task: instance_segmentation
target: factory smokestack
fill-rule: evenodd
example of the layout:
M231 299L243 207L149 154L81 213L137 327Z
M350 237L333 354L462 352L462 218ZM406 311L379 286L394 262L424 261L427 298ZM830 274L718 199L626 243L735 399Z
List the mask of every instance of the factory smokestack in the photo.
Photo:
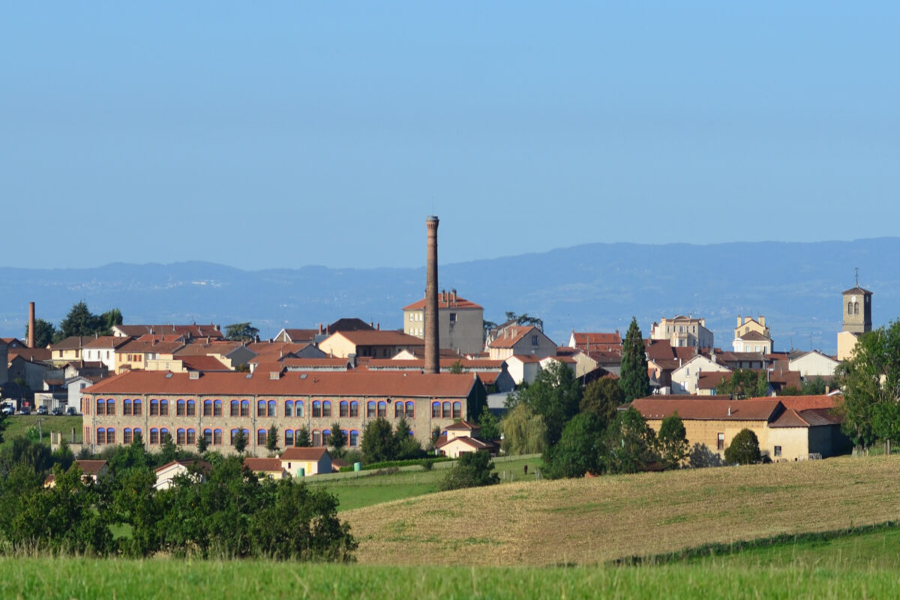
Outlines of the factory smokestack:
M35 333L35 303L30 301L29 306L28 331L28 338L27 342L29 348L34 348Z
M427 233L427 260L426 297L424 321L425 329L425 373L436 374L440 373L439 353L438 286L438 268L437 235L439 220L437 216L430 216L426 219Z

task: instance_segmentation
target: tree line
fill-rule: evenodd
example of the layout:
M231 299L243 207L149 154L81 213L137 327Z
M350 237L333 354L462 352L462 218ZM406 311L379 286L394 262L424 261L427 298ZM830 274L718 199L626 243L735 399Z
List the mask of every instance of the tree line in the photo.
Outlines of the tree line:
M69 337L76 336L88 337L96 335L111 335L113 326L123 324L122 312L117 308L111 309L99 315L92 313L84 301L76 303L57 327L50 322L39 318L35 318L35 329L34 344L36 348L44 348L51 344L59 342ZM26 323L25 332L26 340L29 334L29 328Z

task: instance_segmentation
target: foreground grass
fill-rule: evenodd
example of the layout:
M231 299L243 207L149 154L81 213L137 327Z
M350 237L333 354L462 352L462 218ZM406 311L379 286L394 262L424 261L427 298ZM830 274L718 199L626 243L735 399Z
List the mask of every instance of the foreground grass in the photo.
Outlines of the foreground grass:
M43 433L43 444L50 446L50 431L61 432L65 440L70 442L71 429L74 428L76 433L76 442L81 443L83 435L82 416L42 416L31 414L33 415L14 415L6 418L6 428L3 433L4 442L0 448L11 446L13 438L24 437L30 427L38 428L38 419L43 419L42 427Z
M757 598L822 598L893 597L900 582L897 571L874 569L798 569L789 567L753 568L730 566L676 565L657 567L500 568L390 567L355 565L305 565L256 561L181 561L160 559L146 561L30 558L0 558L0 595L4 598L216 598L335 598L380 599L408 598L449 600L467 598L515 599L530 598Z
M439 491L440 481L444 478L451 463L440 463L430 471L418 469L387 475L368 475L357 478L350 477L341 479L318 480L314 477L304 480L310 485L325 487L328 491L336 495L340 502L339 508L341 512L396 500L412 498ZM541 467L540 459L523 459L497 462L494 470L503 476L503 481L509 481L514 477L516 481L535 481L535 467ZM529 475L524 475L524 468L528 464Z
M600 564L626 556L648 556L711 543L723 543L811 531L827 531L896 519L900 496L900 457L844 458L830 460L556 481L539 481L435 494L349 511L343 515L361 543L357 554L361 563L394 564L511 565Z

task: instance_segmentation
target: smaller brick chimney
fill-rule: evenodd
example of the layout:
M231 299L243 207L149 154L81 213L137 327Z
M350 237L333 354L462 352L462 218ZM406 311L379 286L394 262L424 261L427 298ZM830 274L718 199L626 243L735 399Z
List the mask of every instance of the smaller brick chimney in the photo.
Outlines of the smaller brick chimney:
M28 340L27 340L29 348L34 348L35 334L35 303L30 301L29 306L28 329Z

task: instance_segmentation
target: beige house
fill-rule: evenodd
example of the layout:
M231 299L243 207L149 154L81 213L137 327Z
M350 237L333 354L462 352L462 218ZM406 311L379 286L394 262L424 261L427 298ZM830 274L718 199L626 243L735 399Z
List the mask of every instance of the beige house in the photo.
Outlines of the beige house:
M748 316L746 317L737 317L737 326L734 331L733 351L737 353L754 353L771 354L773 349L773 342L771 338L770 331L766 324L766 320L764 316L760 316L758 321Z
M622 344L621 334L617 331L612 333L598 332L575 332L572 330L567 346L579 349L586 353L594 351L607 352L621 352Z
M701 318L697 319L687 316L679 315L671 319L663 318L660 323L654 322L651 327L651 340L668 340L673 348L679 347L714 348L714 333L705 327L705 319Z
M202 460L175 460L164 465L156 469L155 473L157 481L154 485L154 489L159 490L169 489L173 484L173 480L180 475L188 475L193 467L195 472L193 476L196 481L205 481L206 476L212 468L211 464Z
M272 458L264 458L246 457L243 462L243 466L250 470L260 478L279 479L283 479L287 474L280 459L276 457Z
M82 360L82 349L85 343L94 338L87 338L79 336L71 336L50 346L51 354L50 361L55 365L61 365L70 362Z
M183 338L179 336L174 338L149 334L135 340L132 340L116 349L115 354L116 359L115 372L119 374L127 371L150 370L151 361L174 361L174 353L185 346Z
M330 357L348 358L351 354L357 357L386 358L392 358L399 352L403 350L412 350L419 347L424 347L424 340L420 338L396 331L366 330L358 330L354 331L343 331L332 334L319 344L319 349Z
M517 386L523 383L529 384L534 382L541 369L541 358L531 355L513 355L505 360L508 372L513 381Z
M810 351L790 358L789 363L789 369L800 373L803 378L828 377L834 376L836 368L841 364L835 359L816 351Z
M492 360L505 360L515 355L529 355L541 358L556 356L557 352L557 345L539 329L534 326L516 326L505 329L501 336L489 343L489 355Z
M440 451L443 455L457 460L462 454L482 451L494 453L498 450L493 442L480 439L481 426L465 421L461 421L447 427L439 440L435 445L435 449Z
M448 292L442 290L438 296L439 339L441 348L451 349L461 354L475 354L481 352L483 345L484 322L483 317L483 308L479 305L458 296L455 289ZM403 308L403 329L406 334L424 339L424 320L426 300L424 298Z
M307 447L288 447L279 458L283 470L295 478L333 472L331 456L326 448L322 447L311 448Z
M105 476L108 472L108 464L106 460L76 460L73 464L78 466L82 471L82 481L85 483L92 482L96 483L100 477ZM55 486L55 476L51 473L44 482L44 487L51 488Z
M702 354L698 354L691 359L682 363L680 367L672 371L671 376L671 394L697 394L699 381L701 373L718 372L731 372L732 369L716 360L714 354L712 358Z
M82 349L81 357L84 362L98 362L103 364L107 368L109 372L115 372L116 364L116 350L130 341L130 338L111 336L102 336L94 338L85 338L85 342Z
M635 400L632 405L647 421L648 425L658 433L663 419L677 413L684 423L688 443L698 451L723 459L725 450L740 430L749 429L756 434L763 455L774 461L790 461L832 456L847 451L847 440L840 430L840 418L834 413L835 399L829 396L800 396L792 397L739 400L693 399L667 399L647 398Z

